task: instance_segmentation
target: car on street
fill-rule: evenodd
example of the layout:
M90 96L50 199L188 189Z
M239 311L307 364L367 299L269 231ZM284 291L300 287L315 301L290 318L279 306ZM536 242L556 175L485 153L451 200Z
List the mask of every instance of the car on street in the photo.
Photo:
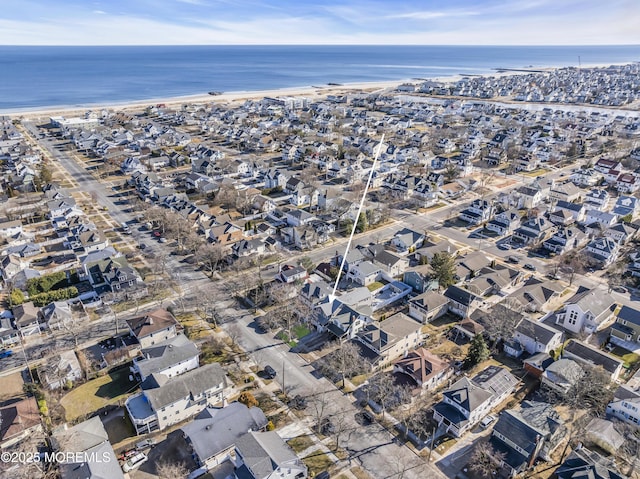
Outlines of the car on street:
M298 410L302 410L306 408L307 406L307 399L300 395L296 395L290 400L289 405L290 408Z
M330 479L330 473L326 470L319 473L314 477L317 479Z
M514 256L508 256L507 259L507 261L511 263L516 264L520 262L520 259L518 257Z
M147 454L141 453L135 455L130 458L123 463L122 468L123 472L128 472L140 466L148 460Z
M621 286L617 286L611 289L616 292L621 293L623 294L628 292L626 288Z
M0 359L2 359L10 357L13 355L13 351L9 349L5 349L5 350L0 351Z
M357 423L361 425L368 425L374 422L374 418L372 414L367 411L360 411L362 412L357 412L354 417Z
M139 246L140 249L143 250L147 248L147 245L145 243L141 243Z
M511 249L511 245L507 243L500 243L502 244L498 244L498 248L502 250L509 250Z
M168 240L164 237L159 237L159 242L162 243L166 243L167 241Z
M276 377L277 373L274 368L269 365L266 365L264 368L264 372L266 376L270 379L272 379Z
M320 424L319 423L318 431L322 434L326 436L334 434L336 430L335 426L329 418L324 418Z
M162 233L161 232L156 230L152 232L153 236L158 238L161 237Z
M536 271L536 266L530 263L525 263L523 267L528 270L532 271Z

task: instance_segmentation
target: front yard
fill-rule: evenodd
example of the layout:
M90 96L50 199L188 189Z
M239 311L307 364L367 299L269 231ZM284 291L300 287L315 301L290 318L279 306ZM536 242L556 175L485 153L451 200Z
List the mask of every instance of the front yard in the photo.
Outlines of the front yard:
M61 399L60 403L64 407L65 411L66 420L71 421L96 411L110 404L115 404L123 400L137 388L138 383L129 381L129 372L128 368L120 368L105 375L84 383L71 391Z

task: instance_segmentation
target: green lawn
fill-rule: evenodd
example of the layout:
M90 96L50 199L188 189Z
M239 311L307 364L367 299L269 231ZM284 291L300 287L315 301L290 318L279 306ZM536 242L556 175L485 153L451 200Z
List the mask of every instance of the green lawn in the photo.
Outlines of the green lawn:
M81 416L89 414L109 404L117 403L117 401L126 397L136 388L136 382L129 382L129 372L128 368L121 368L103 376L87 382L74 389L62 398L60 402L64 408L67 421L72 421Z
M633 368L636 362L637 363L639 359L640 361L640 356L637 355L639 354L633 353L629 353L625 354L621 357L624 362L624 367L629 368Z
M305 325L298 325L293 328L293 332L298 339L300 339L309 334L310 332L309 328Z
M372 292L377 290L383 287L385 285L382 283L377 281L368 285L367 288Z
M333 465L333 461L327 456L327 454L319 451L315 451L308 456L302 459L305 464L308 468L310 477L312 477L323 471L328 469L329 467Z

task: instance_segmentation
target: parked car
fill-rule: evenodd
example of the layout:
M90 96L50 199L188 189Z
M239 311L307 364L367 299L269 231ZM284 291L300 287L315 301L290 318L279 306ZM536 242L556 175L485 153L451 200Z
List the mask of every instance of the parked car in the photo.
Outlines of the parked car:
M508 256L507 259L507 261L511 263L516 264L520 262L520 259L518 257L514 256Z
M11 357L13 355L13 351L9 349L5 349L5 350L0 351L0 359Z
M613 291L620 293L624 293L623 294L628 292L626 288L621 286L617 286L613 288Z
M498 245L498 248L502 250L509 250L511 249L511 245L507 243L502 243Z
M142 242L139 246L140 249L143 250L147 248L147 245L143 243Z
M157 240L161 243L166 243L167 241L168 240L164 237L159 237L159 240Z
M326 470L319 473L315 476L316 478L317 479L330 479L330 473Z
M491 415L486 415L482 420L480 424L484 428L488 427L495 419L495 417Z
M266 367L265 365L264 371L265 375L270 379L272 379L276 377L277 373L274 368L269 365L267 365Z
M536 269L535 265L528 263L523 265L524 269L530 270L531 271L535 271Z
M137 443L136 444L136 450L141 451L150 448L154 446L156 442L155 440L151 438L147 438L147 439L141 441Z
M147 454L141 453L135 455L128 459L122 466L123 472L128 472L140 466L148 460Z
M300 395L297 395L293 397L289 403L289 407L293 409L302 410L306 408L307 406L307 399Z
M357 412L355 415L355 419L358 424L364 425L368 425L374 422L375 419L372 414L367 411L363 411L361 412Z
M322 434L326 436L330 435L335 433L336 430L334 425L329 418L324 418L324 419L320 424L318 428L318 431Z

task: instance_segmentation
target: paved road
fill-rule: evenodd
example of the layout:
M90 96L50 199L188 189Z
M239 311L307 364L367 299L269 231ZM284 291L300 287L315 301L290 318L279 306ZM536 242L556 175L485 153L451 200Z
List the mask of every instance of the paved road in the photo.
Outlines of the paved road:
M280 372L278 380L283 381L288 392L306 395L324 391L331 395L334 410L344 415L344 420L349 421L355 430L359 428L352 417L356 410L350 400L324 379L318 379L312 375L312 367L295 354L288 352L288 348L270 335L258 333L255 329L253 315L239 307L230 297L226 281L211 282L204 274L196 270L190 265L180 262L179 257L168 255L166 268L179 275L188 296L184 302L195 300L194 295L203 294L218 300L219 314L231 320L223 324L223 328L236 328L239 333L238 343L261 365L270 364ZM392 435L379 426L369 426L369 428L350 435L347 445L359 462L373 477L382 479L398 475L397 464L416 464L404 476L410 479L421 477L445 477L435 468L417 459L409 449L392 443ZM53 158L57 160L77 183L80 190L95 193L98 203L107 207L109 212L118 223L129 222L135 219L115 204L111 193L106 186L98 181L64 151L55 148L55 141L46 139L43 143ZM150 249L159 253L166 250L165 245L150 241L145 241ZM309 254L314 258L325 257L334 246L332 245ZM134 235L142 241L145 234L134 229ZM26 125L33 132L34 125ZM392 231L394 225L390 225L387 231Z

